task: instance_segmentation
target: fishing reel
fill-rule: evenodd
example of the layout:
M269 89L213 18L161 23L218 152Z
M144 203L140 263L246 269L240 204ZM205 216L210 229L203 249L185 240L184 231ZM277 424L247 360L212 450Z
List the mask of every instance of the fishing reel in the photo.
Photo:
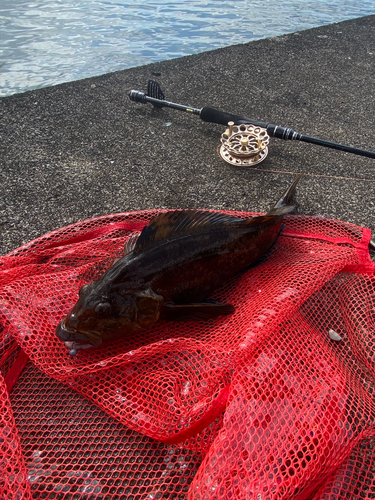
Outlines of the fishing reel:
M227 163L235 166L246 167L250 167L259 164L267 157L268 153L269 136L266 129L252 124L247 124L235 125L234 122L230 121L226 130L221 137L221 144L218 149L219 156Z

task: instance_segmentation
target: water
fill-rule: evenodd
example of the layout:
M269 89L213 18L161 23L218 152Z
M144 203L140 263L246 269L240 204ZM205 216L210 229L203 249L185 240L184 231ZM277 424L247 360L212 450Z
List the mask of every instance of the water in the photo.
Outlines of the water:
M0 97L29 90L177 57L262 38L274 36L375 13L375 4L373 0L179 0L148 0L142 1L125 0L0 0Z

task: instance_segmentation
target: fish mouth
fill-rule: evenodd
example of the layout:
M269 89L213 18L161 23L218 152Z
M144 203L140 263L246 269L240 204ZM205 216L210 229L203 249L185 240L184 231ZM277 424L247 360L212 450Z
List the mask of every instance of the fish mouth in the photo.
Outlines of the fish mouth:
M69 350L69 354L72 356L76 355L78 350L82 350L87 349L94 347L93 344L89 343L85 343L80 341L65 341L64 343L65 347Z
M56 335L64 344L69 351L70 356L76 356L78 350L82 350L91 348L96 346L95 342L91 339L92 333L88 334L76 330L72 328L67 328L63 320L56 328Z

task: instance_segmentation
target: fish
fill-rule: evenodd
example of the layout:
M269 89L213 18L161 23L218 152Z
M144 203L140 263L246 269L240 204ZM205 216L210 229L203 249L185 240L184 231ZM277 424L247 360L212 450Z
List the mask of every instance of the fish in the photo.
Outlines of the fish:
M71 356L75 356L77 351L101 346L103 342L113 341L152 328L159 319L179 321L190 320L198 321L212 319L224 315L232 314L235 310L234 305L210 300L212 293L230 278L248 268L270 252L282 229L284 215L290 213L295 207L291 202L297 185L304 174L300 174L277 202L266 214L244 219L228 214L194 209L167 211L154 217L139 235L134 235L125 243L124 256L119 259L97 280L80 288L78 301L56 328L56 335L65 345Z

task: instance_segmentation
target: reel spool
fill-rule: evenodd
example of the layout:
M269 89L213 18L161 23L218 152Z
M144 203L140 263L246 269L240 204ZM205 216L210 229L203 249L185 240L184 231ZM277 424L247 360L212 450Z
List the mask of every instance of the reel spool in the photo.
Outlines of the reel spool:
M268 155L269 136L266 129L249 124L234 125L234 122L228 122L229 128L221 135L221 145L218 150L219 154L224 161L234 166L249 167L256 165L263 161Z

